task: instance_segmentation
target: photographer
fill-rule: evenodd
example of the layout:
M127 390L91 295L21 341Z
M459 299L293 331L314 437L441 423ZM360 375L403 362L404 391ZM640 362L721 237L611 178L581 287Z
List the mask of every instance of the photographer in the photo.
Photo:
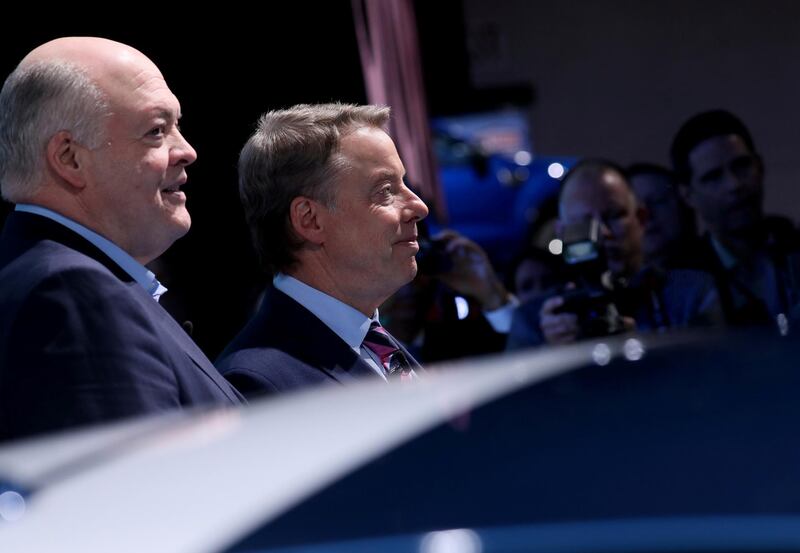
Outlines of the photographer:
M420 251L417 256L419 272L415 280L402 288L381 306L381 318L385 327L419 359L430 362L497 352L504 349L513 311L519 303L507 290L496 273L486 253L477 243L452 230L445 230L429 238L423 221L418 226L420 233Z
M584 160L575 166L564 179L559 200L559 231L565 244L565 260L573 269L576 277L564 286L559 294L534 299L523 304L515 311L507 348L512 349L544 344L563 344L590 337L611 334L635 329L650 330L696 325L710 325L721 321L721 313L713 281L708 274L690 270L663 270L643 266L642 238L647 209L639 206L623 170L614 163L604 160ZM587 229L583 240L573 242L575 229Z

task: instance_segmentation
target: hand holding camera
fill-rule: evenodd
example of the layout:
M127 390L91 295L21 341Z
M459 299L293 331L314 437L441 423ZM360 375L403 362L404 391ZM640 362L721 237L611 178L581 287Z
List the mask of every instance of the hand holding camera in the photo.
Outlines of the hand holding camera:
M576 339L611 335L626 331L636 327L633 318L621 316L616 305L614 288L600 242L600 221L595 217L564 226L562 234L563 248L562 257L573 279L561 295L551 298L544 302L540 311L540 328L547 342L553 344L573 343Z
M499 308L508 301L509 295L495 271L485 251L475 242L452 230L446 230L429 239L420 241L420 252L417 257L420 273L437 278L457 293L471 297L478 301L485 312Z
M562 296L555 296L548 299L544 302L540 311L540 327L545 339L548 344L567 344L576 341L580 333L580 328L578 322L578 316L573 313L563 311L564 299Z

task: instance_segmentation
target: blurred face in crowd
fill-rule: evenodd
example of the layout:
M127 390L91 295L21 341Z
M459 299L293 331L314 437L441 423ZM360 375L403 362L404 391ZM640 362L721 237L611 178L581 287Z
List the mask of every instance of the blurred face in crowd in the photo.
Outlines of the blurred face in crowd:
M514 277L515 293L521 302L525 302L542 294L550 287L557 283L554 273L551 267L536 259L524 259L518 266L515 272Z
M638 200L647 210L647 216L644 227L643 251L645 259L657 259L679 245L681 240L688 235L692 227L684 228L692 223L688 219L692 214L682 202L677 189L668 175L653 172L636 174L630 178L630 183Z
M749 149L743 139L737 135L724 135L710 138L699 143L689 154L691 176L689 184L685 189L686 200L696 211L711 234L723 241L727 238L746 238L762 220L763 184L763 168L760 158Z
M573 176L565 183L560 200L560 218L562 226L575 223L596 217L600 222L600 239L609 269L614 276L630 276L640 269L642 259L643 211L638 208L635 198L623 176L615 170L609 168L596 172L583 172Z
M361 127L345 135L341 140L340 155L345 165L335 179L334 208L323 208L321 214L324 231L323 245L326 269L349 304L369 315L381 303L402 286L413 279L417 271L415 256L418 250L416 222L428 215L428 209L419 197L408 188L403 181L405 170L392 140L383 130L370 127Z

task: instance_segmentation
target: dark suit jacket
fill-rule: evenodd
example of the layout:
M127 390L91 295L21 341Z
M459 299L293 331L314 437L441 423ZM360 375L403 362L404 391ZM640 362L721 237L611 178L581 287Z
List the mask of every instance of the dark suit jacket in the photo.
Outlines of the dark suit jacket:
M262 303L257 312L233 341L229 344L216 363L221 373L241 392L248 397L328 384L345 384L360 380L380 377L348 344L313 314L293 299L270 285L267 289ZM403 349L416 371L419 367L410 354Z
M797 320L800 315L800 235L790 220L777 216L766 216L764 223L764 244L763 249L773 264L776 272L776 293L779 299L780 311ZM730 325L743 325L774 324L776 313L772 313L765 300L752 294L736 292L747 289L737 287L731 274L723 265L711 241L710 235L701 238L698 247L700 252L698 267L714 276L726 322ZM736 301L733 296L738 293L741 300Z
M56 429L200 404L237 405L242 397L229 385L179 325L140 285L96 247L64 226L38 215L17 212L10 214L0 239L0 441Z

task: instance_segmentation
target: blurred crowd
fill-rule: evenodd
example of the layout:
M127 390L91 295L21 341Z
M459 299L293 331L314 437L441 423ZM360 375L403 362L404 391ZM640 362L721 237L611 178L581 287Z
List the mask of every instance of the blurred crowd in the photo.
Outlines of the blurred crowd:
M543 209L531 225L523 247L510 267L495 269L477 244L451 233L432 238L451 259L432 270L426 267L427 250L421 251L421 275L381 309L388 328L419 349L420 357L428 361L575 341L634 330L664 332L667 328L764 325L785 336L798 315L798 233L793 220L763 213L765 165L748 128L736 115L720 109L695 114L677 130L670 149L671 167L641 161L624 167L611 160L587 157L578 161L563 177L555 209ZM487 302L478 281L495 291L494 303Z

